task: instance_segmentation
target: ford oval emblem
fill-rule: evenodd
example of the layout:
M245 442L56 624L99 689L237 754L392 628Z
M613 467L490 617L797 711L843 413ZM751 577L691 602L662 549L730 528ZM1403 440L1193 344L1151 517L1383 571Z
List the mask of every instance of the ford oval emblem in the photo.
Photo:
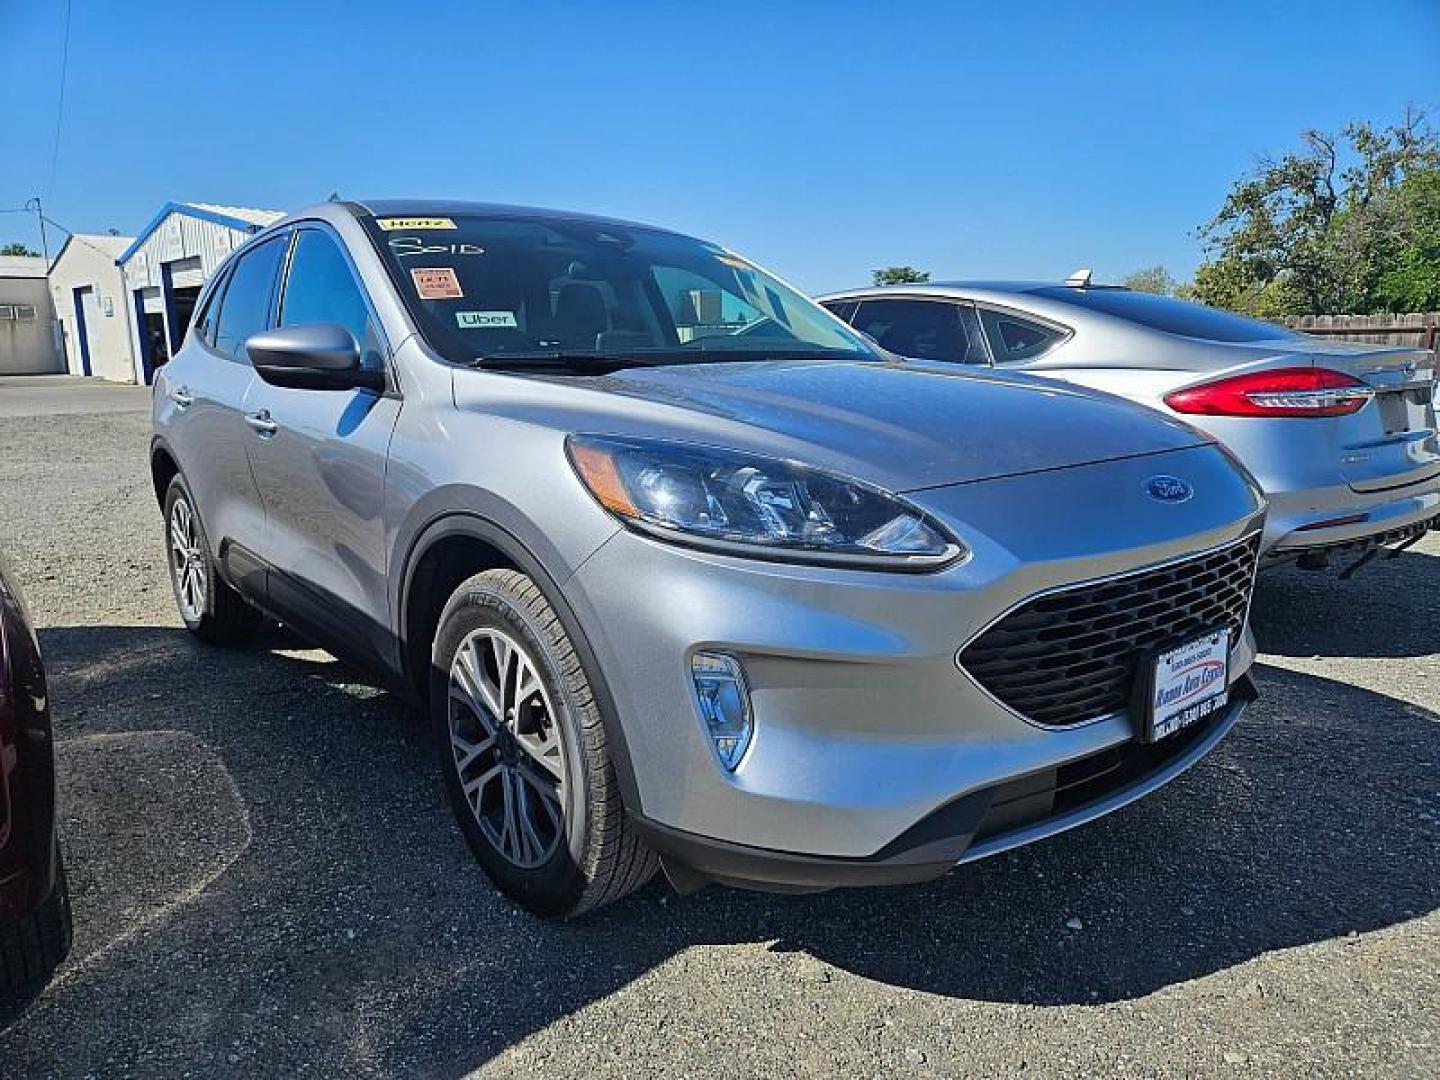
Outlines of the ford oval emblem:
M1194 493L1192 486L1186 481L1175 476L1162 474L1150 477L1144 484L1146 494L1159 501L1169 503L1181 503L1190 499Z

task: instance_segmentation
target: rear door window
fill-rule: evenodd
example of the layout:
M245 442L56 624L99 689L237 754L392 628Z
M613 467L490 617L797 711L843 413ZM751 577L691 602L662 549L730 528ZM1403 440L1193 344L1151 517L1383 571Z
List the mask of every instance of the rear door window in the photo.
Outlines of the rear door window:
M907 357L979 364L989 363L973 307L967 304L939 300L887 299L862 300L851 322L856 328L867 334L887 350Z
M262 243L239 257L230 274L229 282L221 302L216 324L214 346L218 352L241 363L250 363L243 346L248 338L267 329L274 288L287 237L276 237Z
M991 351L996 363L1018 362L1034 358L1064 339L1066 333L1052 327L1002 311L982 308L980 314L989 342Z

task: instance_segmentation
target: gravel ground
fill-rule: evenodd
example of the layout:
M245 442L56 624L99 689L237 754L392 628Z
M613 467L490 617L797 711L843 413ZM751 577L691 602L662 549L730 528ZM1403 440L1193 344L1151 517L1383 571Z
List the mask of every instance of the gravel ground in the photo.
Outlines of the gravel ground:
M1211 758L1156 796L1080 831L963 869L927 886L785 898L714 889L680 899L659 883L581 925L550 926L527 918L487 888L450 820L419 722L360 675L282 635L240 653L207 649L182 632L163 572L159 519L146 473L147 393L47 382L0 385L0 541L28 594L50 667L59 738L63 839L71 871L76 926L74 955L37 1005L0 1033L0 1076L459 1075L855 1075L1435 1075L1440 1069L1440 543L1433 539L1347 583L1285 570L1263 580L1255 603L1263 699Z

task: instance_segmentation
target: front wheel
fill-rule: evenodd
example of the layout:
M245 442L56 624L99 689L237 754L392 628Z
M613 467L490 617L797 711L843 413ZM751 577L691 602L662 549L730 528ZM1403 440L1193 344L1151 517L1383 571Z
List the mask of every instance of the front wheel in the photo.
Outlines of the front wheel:
M190 493L183 480L177 475L171 482L165 500L167 566L179 613L187 628L209 644L238 644L250 637L261 623L261 613L222 579L214 566L207 537Z
M467 579L452 596L441 616L432 652L431 715L440 768L449 799L470 849L490 878L504 893L534 913L549 917L573 917L609 904L644 884L655 872L657 861L626 821L609 746L590 683L557 615L530 577L511 570L491 570Z

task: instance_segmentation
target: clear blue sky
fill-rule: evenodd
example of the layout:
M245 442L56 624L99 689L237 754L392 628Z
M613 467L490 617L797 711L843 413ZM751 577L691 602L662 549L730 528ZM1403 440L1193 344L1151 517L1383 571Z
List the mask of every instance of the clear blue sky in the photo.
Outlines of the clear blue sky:
M375 2L126 3L74 0L63 130L52 187L50 169L62 49L64 0L0 0L0 95L5 123L0 208L42 194L52 217L79 231L138 230L167 199L289 209L329 195L440 195L585 209L662 224L727 243L813 291L865 282L874 266L907 262L945 276L1058 277L1085 263L1107 278L1157 262L1188 276L1201 254L1192 230L1214 212L1231 181L1261 154L1291 147L1301 129L1396 118L1407 102L1427 107L1440 122L1440 0L1039 3L713 3ZM0 240L38 241L28 220L0 214Z

